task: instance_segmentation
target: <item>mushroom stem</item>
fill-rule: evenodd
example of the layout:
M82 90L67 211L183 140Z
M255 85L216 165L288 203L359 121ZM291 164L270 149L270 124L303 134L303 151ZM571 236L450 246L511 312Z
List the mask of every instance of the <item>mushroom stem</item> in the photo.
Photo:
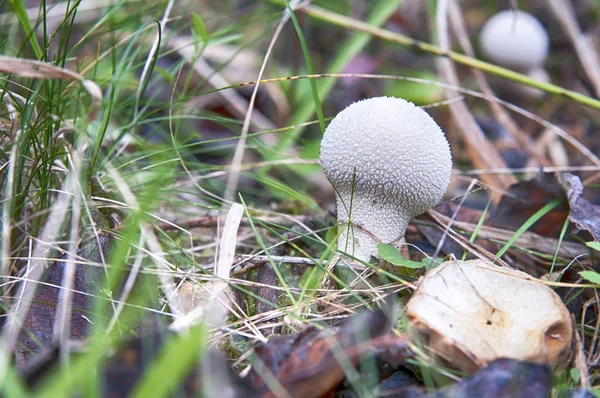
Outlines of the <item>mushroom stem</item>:
M337 197L338 223L341 228L341 233L338 239L338 249L363 261L369 261L371 257L378 257L378 243L397 243L403 240L408 223L411 216L393 203L374 203L371 195L355 192L354 197L348 194ZM348 208L352 202L352 209ZM348 209L351 213L349 218Z

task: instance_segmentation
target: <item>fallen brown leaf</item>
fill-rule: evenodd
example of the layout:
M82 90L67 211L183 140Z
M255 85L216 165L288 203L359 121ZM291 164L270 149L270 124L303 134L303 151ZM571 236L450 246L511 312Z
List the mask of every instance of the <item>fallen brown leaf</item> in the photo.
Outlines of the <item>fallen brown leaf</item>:
M24 320L23 329L19 337L15 354L17 363L21 367L25 366L29 360L44 347L50 345L54 340L54 325L59 313L59 300L61 285L66 264L62 260L65 256L50 265L37 290L28 312ZM71 339L80 340L87 338L92 309L92 296L96 290L96 286L101 285L105 272L100 268L90 264L78 263L75 271L73 287L72 310L69 335ZM101 259L96 239L92 239L88 244L79 249L77 255L81 258L93 262L100 263ZM102 246L101 250L106 251L110 241L110 236L101 235L99 239Z
M578 176L567 173L563 177L563 185L571 210L569 216L569 220L575 224L579 229L588 231L592 236L595 241L600 241L600 207L592 204L582 197L583 189L583 185Z
M490 226L512 230L518 229L530 217L554 199L564 199L565 203L552 210L530 227L529 231L546 237L558 238L569 211L565 194L562 187L553 173L538 173L535 178L525 181L521 181L511 185L507 192L501 199L497 207L492 211L490 219Z
M337 329L326 329L320 331L313 327L309 327L297 335L277 337L254 349L258 359L255 363L251 378L262 397L273 397L283 393L293 397L320 397L336 388L344 378L349 366L356 366L364 355L372 357L378 354L386 354L386 361L392 361L396 367L411 355L407 345L407 337L390 334L391 328L395 321L395 304L393 298L389 297L383 307L377 311L361 313L351 318ZM281 391L271 391L267 383L269 378L268 374L274 377Z

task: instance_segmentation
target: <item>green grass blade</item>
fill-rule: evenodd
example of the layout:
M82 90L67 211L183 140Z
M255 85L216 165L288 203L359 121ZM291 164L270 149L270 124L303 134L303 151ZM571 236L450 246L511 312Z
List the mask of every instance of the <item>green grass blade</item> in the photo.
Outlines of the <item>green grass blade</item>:
M204 351L205 337L204 327L196 327L181 335L172 337L163 347L160 355L150 366L146 372L142 380L138 383L132 396L135 398L156 397L164 397L178 389L184 379L190 371L195 363Z
M563 200L559 198L552 201L547 204L539 210L523 223L523 224L508 241L496 255L499 258L507 252L521 235L525 232L536 222L553 209L559 205Z
M9 367L6 371L4 378L0 386L0 392L2 396L12 398L16 398L27 397L29 394L26 393L25 386L19 374L13 367Z
M18 0L8 0L21 25L25 31L33 50L38 60L42 60L44 58L44 54L37 40L35 33L31 24L24 5L22 1Z
M561 245L563 241L569 226L570 222L568 217L567 216L564 223L560 233L555 253L554 254L551 267L550 266L550 270L548 274L548 279L551 280L552 273L554 272L555 265L557 260ZM561 276L562 278L562 273Z
M484 222L490 205L492 201L492 198L490 197L482 213L478 222L469 239L469 243L473 243L478 235L479 231L483 225ZM465 260L468 254L468 250L465 250L461 259L461 260Z
M339 48L335 52L335 58L327 68L326 73L330 74L341 73L344 69L348 62L361 52L371 39L371 35L364 33L356 33ZM386 1L379 1L366 20L370 25L376 26L380 26L387 20L404 0L388 0ZM313 103L304 99L297 102L298 106L293 115L290 124L295 125L302 124L309 120L315 111ZM281 137L276 147L277 152L285 153L303 131L306 126L302 126L294 129ZM321 99L326 98L337 80L333 78L320 81L318 94Z
M284 0L285 2L294 26L298 35L303 53L308 73L310 74L314 74L314 72L310 55L305 39L298 21L295 15L294 11L289 4L288 0ZM311 79L310 82L312 95L314 104L318 117L320 127L322 134L325 130L325 125L321 103L315 79Z

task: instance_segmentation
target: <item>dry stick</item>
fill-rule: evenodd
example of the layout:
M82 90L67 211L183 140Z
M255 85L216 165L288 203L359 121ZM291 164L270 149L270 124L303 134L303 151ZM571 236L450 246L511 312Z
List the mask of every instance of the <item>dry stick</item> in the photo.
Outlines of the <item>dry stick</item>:
M588 171L600 171L600 166L563 166L541 167L530 166L532 167L499 169L482 169L460 170L454 170L453 173L460 175L494 174L501 174L526 173L549 172L565 172Z
M582 33L578 25L571 3L564 0L549 0L548 2L552 11L564 30L567 34L587 75L591 82L594 88L596 96L600 96L600 58L591 39Z
M69 357L69 346L73 296L72 292L76 270L75 258L77 250L77 245L79 237L79 228L81 213L81 204L83 192L79 183L79 175L83 161L82 153L85 149L82 147L74 150L72 156L67 150L67 155L70 165L70 172L67 189L73 193L71 216L70 241L66 258L64 272L61 285L64 288L59 291L59 302L57 318L54 325L54 337L59 343L61 347L60 356L60 360L63 365L67 365ZM103 251L100 245L98 250Z
M262 255L240 255L239 258L242 259L234 264L235 267L242 267L233 271L232 275L236 276L247 273L250 271L270 263L268 256ZM289 264L313 266L318 264L310 258L302 257L276 256L269 256L273 261L282 264ZM336 262L340 259L338 254L331 260L323 260L321 263L322 266L326 266L332 262ZM368 268L361 264L357 263L351 266L362 271Z
M487 139L473 116L468 109L464 102L457 102L449 105L450 111L463 136L469 156L476 167L504 168L508 167L495 148ZM448 0L439 0L437 8L437 13L436 22L439 42L442 49L447 50L450 45L448 36L447 21ZM459 80L452 60L448 58L441 58L437 60L438 69L443 81L454 86L459 86ZM481 178L486 184L492 186L505 190L517 180L511 175L486 175ZM449 90L445 90L448 99L454 94ZM493 196L496 202L500 199L498 194Z
M248 106L240 135L231 163L231 170L226 184L226 188L224 194L225 201L234 201L240 174L240 167L243 159L246 146L247 136L250 126L250 122L254 107L256 98L260 84L263 75L275 44L283 28L290 18L291 15L288 8L286 8L283 15L276 28L268 47L259 71L257 78L257 83L254 87ZM296 6L299 0L293 0L291 6Z
M551 166L551 162L546 157L542 151L531 145L530 139L519 127L504 108L494 101L488 103L497 120L502 124L507 131L510 131L519 144L521 149L529 153L530 156L534 157L541 166ZM467 33L460 6L455 0L451 0L449 4L449 16L452 27L464 52L472 58L475 54ZM486 79L485 74L478 69L472 68L472 72L481 90L485 95L496 96Z
M554 255L558 243L557 239L547 238L541 236L533 232L526 231L516 240L514 246L532 250L534 249L540 252ZM514 235L514 231L511 231L499 228L486 226L481 226L478 230L478 238L506 242ZM565 258L572 258L590 251L585 245L579 243L563 241L558 252L558 256ZM474 232L477 228L476 224L459 221L453 221L452 225L457 229L470 233ZM451 222L450 218L434 210L430 210L429 213L436 221L443 225L447 225Z
M304 265L315 265L318 263L312 259L306 257L284 256L277 256L273 255L269 256L263 255L247 255L243 254L239 255L240 261L235 264L235 266L240 266L246 263L253 264L262 264L270 262L269 259L270 259L277 263L287 264ZM324 260L319 263L324 266L328 264L330 260ZM361 268L367 268L365 267L361 265Z
M509 102L500 99L496 97L489 96L477 91L468 89L455 85L432 81L426 79L414 78L402 76L374 74L365 74L337 73L335 74L326 74L304 75L290 76L281 78L263 79L261 83L303 79L310 78L320 78L333 77L337 78L344 77L355 77L369 79L386 80L399 80L431 85L451 90L474 97L497 102L503 106L534 121L543 126L552 130L559 136L572 145L593 163L600 167L600 159L595 154L565 131L559 127L536 115ZM225 87L227 89L249 85L256 84L256 82L253 81L249 82L244 82L234 86ZM600 101L598 101L598 109L600 109ZM591 100L596 101L588 97L585 97ZM502 170L509 170L507 167Z
M297 10L305 13L310 16L338 26L356 31L360 31L381 39L417 50L439 56L447 57L455 62L485 71L550 93L560 95L585 105L598 109L600 109L600 100L578 93L550 83L546 83L534 80L527 76L456 52L445 50L432 44L414 39L404 35L384 29L373 26L353 18L344 16L313 5L307 5L299 8Z
M502 266L508 266L504 260L498 258L493 254L482 247L473 243L452 229L447 229L446 227L450 222L450 218L434 210L430 209L426 214L442 228L448 230L448 236L452 238L457 243L480 259L490 261ZM459 223L455 222L455 226Z

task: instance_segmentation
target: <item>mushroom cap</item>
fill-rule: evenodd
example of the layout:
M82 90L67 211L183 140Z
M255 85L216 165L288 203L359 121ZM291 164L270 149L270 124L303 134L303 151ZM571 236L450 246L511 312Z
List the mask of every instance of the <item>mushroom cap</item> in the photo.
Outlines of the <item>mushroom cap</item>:
M569 312L558 295L551 289L525 273L499 266L483 260L445 262L425 275L420 281L417 289L407 305L407 312L410 322L412 334L418 336L446 366L472 373L493 360L504 357L556 365L565 363L571 348L572 326Z
M480 47L485 56L493 62L499 65L518 70L524 71L543 64L548 54L549 48L549 39L546 31L542 24L533 16L524 12L508 10L497 14L488 20L481 31L480 40Z
M320 160L325 173L338 192L337 207L339 224L348 223L350 211L354 235L353 244L355 257L368 260L372 254L377 257L377 242L390 243L403 238L409 219L424 212L436 204L446 191L451 175L452 163L449 145L441 129L424 110L402 99L390 97L377 97L359 101L349 106L338 114L327 127L321 145ZM346 242L346 233L342 233L339 242Z

